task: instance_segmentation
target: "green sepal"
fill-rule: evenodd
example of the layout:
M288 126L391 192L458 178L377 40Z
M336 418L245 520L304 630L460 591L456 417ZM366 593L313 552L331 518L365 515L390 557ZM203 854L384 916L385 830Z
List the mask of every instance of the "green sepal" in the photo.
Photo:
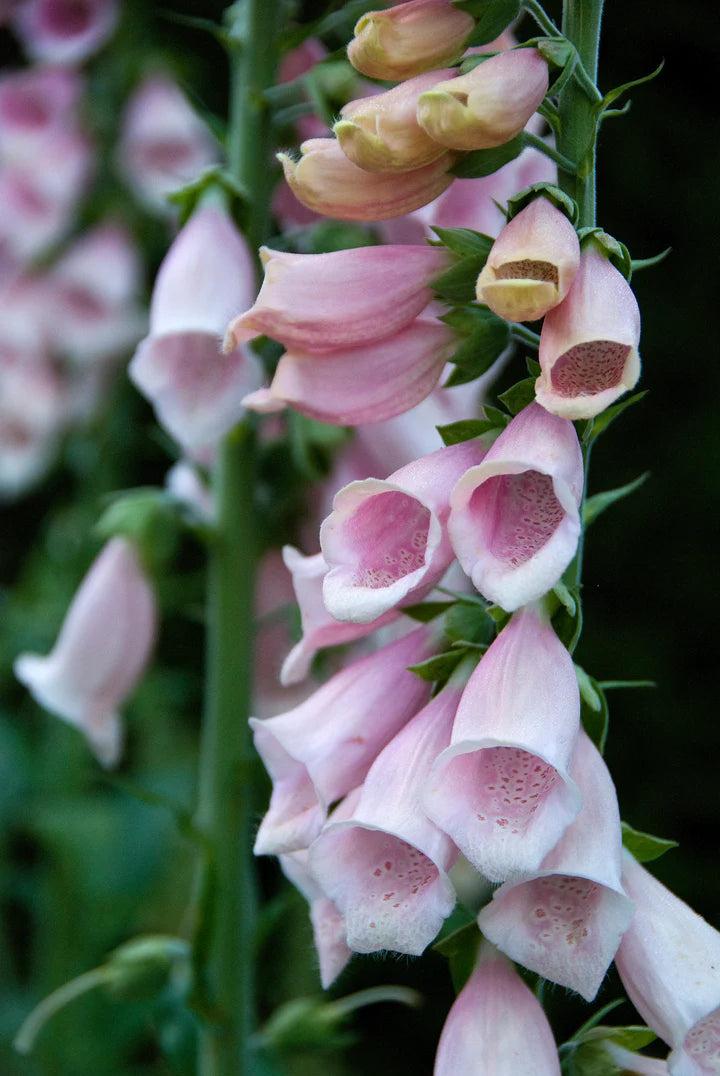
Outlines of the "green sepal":
M402 613L421 623L428 623L449 610L456 603L453 601L430 601L402 607Z
M586 422L581 439L584 444L591 444L601 433L605 431L612 422L629 407L640 401L647 394L647 390L643 390L608 408L600 414Z
M501 394L498 398L504 405L512 415L516 415L535 400L535 387L536 377L531 377L518 382Z
M494 242L494 238L467 228L441 228L433 225L432 229L445 247L461 257L472 256L482 256L487 257Z
M156 488L148 487L122 491L113 495L111 502L101 516L94 528L96 533L105 540L118 536L126 538L135 543L144 566L150 574L160 571L175 553L180 533L184 525L183 514L186 510L167 492Z
M445 383L445 387L466 383L475 379L487 371L503 351L508 347L510 340L510 325L482 304L475 304L453 310L440 319L465 337L450 360L456 367Z
M522 5L521 0L453 0L453 5L467 13L477 20L475 28L465 43L465 48L487 44L495 40L519 15Z
M446 614L444 624L446 635L456 644L486 647L493 641L496 633L495 621L481 606L475 603L466 603L461 601L453 604Z
M536 41L536 46L540 54L547 63L549 68L549 93L556 97L561 91L573 74L578 62L578 55L575 46L569 41L563 38L541 38Z
M572 224L576 225L579 218L579 213L577 205L573 199L554 184L547 182L539 182L534 184L508 199L507 206L507 220L509 221L536 198L543 197L549 201L559 210L565 214Z
M463 257L460 261L453 265L437 278L430 285L437 295L447 302L459 304L471 303L475 301L477 279L487 260L487 254L478 253Z
M607 738L609 722L609 712L606 697L598 682L587 674L580 666L575 665L575 670L581 697L581 721L584 729L599 751L603 755Z
M122 1000L140 1000L155 997L161 993L170 985L179 986L182 978L184 987L189 985L190 969L190 947L187 941L177 937L162 935L148 935L134 938L120 946L110 953L105 965L108 974L103 985L105 990L115 998Z
M661 72L664 66L664 59L653 72L649 74L627 82L607 92L597 106L598 113L604 112L612 103L629 90L633 88L647 83L655 79Z
M460 443L488 433L499 428L493 421L485 419L467 419L436 427L445 445L448 446Z
M640 270L658 265L672 252L672 247L666 247L663 251L656 255L642 259L632 259L631 264L631 268L633 273Z
M679 846L677 841L661 838L635 829L625 822L621 822L623 846L641 863L649 862L658 858L671 849Z
M179 226L183 226L201 204L207 204L212 200L224 205L238 203L243 207L250 203L249 191L231 172L221 165L214 165L203 170L198 177L188 184L167 195L167 200L177 206L179 211Z
M448 958L454 989L458 994L474 969L478 948L482 937L475 920L470 918L469 913L459 905L444 926L439 939L432 946L433 950Z
M629 281L632 274L632 259L626 246L599 227L584 227L577 232L581 247L592 242L596 247L600 248L601 252L624 276Z
M523 132L514 138L500 146L492 148L472 151L464 155L450 171L457 178L481 178L492 174L519 156L527 144Z
M414 673L423 680L429 682L446 681L466 654L460 649L455 649L429 658L422 662L408 667L408 670Z
M561 601L560 607L554 614L552 618L553 627L558 637L569 652L573 653L581 634L583 621L582 610L578 587L567 588L575 603L575 611L571 613L565 603Z
M577 607L578 603L575 597L568 587L560 580L552 589L552 593L556 596L561 605L565 608L570 617L575 617L577 612Z
M618 501L628 496L641 487L650 475L649 471L643 473L634 480L620 487L593 495L586 500L583 511L583 523L586 528L603 512L609 507Z
M630 1051L638 1051L655 1040L657 1036L649 1027L642 1025L613 1026L605 1025L596 1025L576 1037L575 1041L580 1045L586 1042L591 1042L601 1040L608 1040Z
M528 372L531 377L536 378L541 375L542 370L539 362L528 356L526 359L526 365Z

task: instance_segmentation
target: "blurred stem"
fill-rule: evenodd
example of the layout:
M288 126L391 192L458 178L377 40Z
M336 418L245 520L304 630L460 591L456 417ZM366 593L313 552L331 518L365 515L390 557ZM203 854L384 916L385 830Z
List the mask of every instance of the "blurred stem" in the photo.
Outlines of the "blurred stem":
M197 886L196 969L211 1015L200 1031L198 1076L252 1076L255 1067L249 1041L256 1024L254 955L258 899L252 844L256 813L253 776L255 761L248 723L252 683L254 582L257 548L254 526L255 440L252 424L246 421L229 434L220 445L214 471L217 535L209 550L209 569L206 706L202 734L197 815L197 826L209 837L210 853L201 870ZM278 0L241 0L227 10L231 42L232 86L228 151L229 169L247 193L246 236L254 248L266 237L269 208L270 115L263 93L274 78Z
M596 104L577 80L570 78L562 90L559 99L560 127L557 139L557 151L577 164L577 174L559 170L559 186L576 201L579 211L578 227L595 226L595 149L597 133L597 121ZM564 36L574 44L585 71L592 81L596 82L603 0L564 0L562 26Z

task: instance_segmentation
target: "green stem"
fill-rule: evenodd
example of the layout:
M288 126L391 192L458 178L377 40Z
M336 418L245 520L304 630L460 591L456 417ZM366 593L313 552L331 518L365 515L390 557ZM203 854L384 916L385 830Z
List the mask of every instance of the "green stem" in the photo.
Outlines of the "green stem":
M568 174L574 174L576 166L575 161L551 146L541 138L527 131L523 132L523 141L525 145L536 149L560 166L561 169L568 169Z
M544 10L538 0L527 0L523 5L526 12L530 14L542 31L549 37L561 37L560 32Z
M560 127L557 147L559 152L577 164L577 175L560 169L559 186L575 200L579 209L579 227L595 226L595 147L597 132L597 113L595 104L588 94L587 89L572 77L564 86L559 96ZM574 44L585 72L592 82L596 82L600 30L604 0L564 0L562 27L564 36Z
M252 684L254 583L258 541L254 526L255 440L253 424L247 420L225 437L219 447L213 478L218 530L209 552L206 704L200 750L197 826L208 838L210 851L197 876L195 953L196 989L207 1017L199 1035L198 1076L251 1076L257 1070L249 1041L256 1025L254 957L258 901L252 842L257 813L254 775L257 765L248 725ZM228 9L232 56L232 91L228 153L228 168L247 193L245 237L254 249L267 237L271 186L267 179L271 160L271 115L264 92L274 79L279 0L243 0Z

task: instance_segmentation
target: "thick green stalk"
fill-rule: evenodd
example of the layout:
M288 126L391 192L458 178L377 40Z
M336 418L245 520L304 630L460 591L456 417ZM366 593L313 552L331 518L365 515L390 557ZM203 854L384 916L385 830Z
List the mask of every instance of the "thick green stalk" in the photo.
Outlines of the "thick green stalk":
M577 79L570 77L559 97L560 128L557 140L558 151L571 160L577 162L578 175L560 170L559 184L579 205L579 227L595 225L595 147L597 123L596 103ZM592 81L596 81L603 0L565 0L563 7L562 33L575 45L586 73Z
M220 445L213 478L218 532L209 552L206 709L203 723L196 822L208 840L208 855L198 878L196 947L197 991L208 1017L200 1033L198 1076L252 1076L255 1067L249 1039L256 1026L254 955L258 900L252 844L257 808L254 798L256 761L248 728L252 682L254 585L258 542L254 526L255 441L252 423L246 421L229 434ZM267 235L270 153L270 118L263 92L274 80L278 0L243 0L228 9L232 47L232 93L228 155L229 168L246 193L246 238L255 248Z

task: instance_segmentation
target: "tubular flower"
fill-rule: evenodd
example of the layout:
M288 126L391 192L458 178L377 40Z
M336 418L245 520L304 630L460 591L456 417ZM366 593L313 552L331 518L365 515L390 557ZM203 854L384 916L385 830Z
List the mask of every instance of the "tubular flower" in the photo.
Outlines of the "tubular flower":
M445 154L445 147L430 138L417 122L416 113L418 96L452 74L451 68L419 75L383 93L354 100L342 108L339 121L334 125L333 130L344 153L358 167L371 172L406 172L429 164Z
M447 873L459 854L451 839L424 815L421 803L421 786L435 757L447 745L461 689L451 682L390 741L373 763L365 779L357 806L347 820L328 823L310 849L310 864L323 890L339 908L346 924L348 945L355 951L366 953L387 949L418 956L433 939L455 904L455 894Z
M403 215L432 201L453 182L453 176L448 172L457 157L449 152L429 164L403 173L369 172L359 168L348 159L335 139L315 138L301 143L301 159L296 162L283 153L277 155L284 169L285 178L296 197L304 206L324 215L344 220L373 222Z
M424 801L427 815L449 834L474 867L493 881L502 881L514 872L536 870L580 810L582 796L567 771L579 728L579 693L572 660L548 623L536 608L529 606L515 614L484 655L469 680L457 710L450 746L438 756L426 785Z
M13 25L30 57L35 60L58 64L78 64L97 51L110 36L115 27L118 12L116 0L55 0L27 0L18 6Z
M156 635L156 606L154 594L141 568L135 548L124 538L114 538L104 548L87 573L69 609L52 652L46 657L29 653L20 655L15 662L15 674L42 706L82 731L102 765L113 766L119 761L122 745L122 727L118 709L137 684L149 659Z
M343 919L335 904L324 894L310 868L307 849L279 855L280 866L286 876L305 898L310 906L310 915L318 961L322 987L328 989L344 969L353 954L347 944Z
M488 942L484 940L473 972L451 1008L441 1036L435 1061L434 1076L465 1076L474 1073L486 1073L495 1076L518 1076L531 1073L535 1076L560 1076L561 1071L556 1046L550 1026L540 1003L515 970L512 964Z
M255 846L255 854L277 854L307 847L322 828L329 806L362 782L377 753L427 700L430 687L406 668L431 655L436 638L433 629L422 628L343 668L297 708L267 720L251 719L257 749L274 783L269 810L260 826Z
M485 457L489 444L483 437L441 449L407 465L383 480L372 478L350 483L336 494L332 511L320 528L321 549L330 568L323 582L323 595L326 608L337 619L361 623L369 622L411 597L416 600L438 581L454 558L447 533L448 494L457 477Z
M385 338L410 325L433 298L430 283L449 266L448 252L428 246L390 246L356 248L321 254L296 254L260 248L260 256L264 270L264 280L256 300L248 310L233 319L226 331L224 348L228 351L260 335L270 336L289 348L318 354L372 343Z
M595 247L582 252L579 270L564 301L548 313L543 324L539 346L540 376L536 382L536 399L546 410L570 419L583 419L595 416L637 383L640 372L639 344L640 330L640 314L633 292L623 276Z
M544 98L548 88L548 66L536 49L521 48L503 52L489 58L466 74L440 83L418 97L417 121L432 139L450 149L468 151L497 147L519 135Z
M720 933L646 871L629 853L624 852L623 881L626 890L637 906L634 920L624 936L616 957L616 965L625 988L633 1004L646 1022L673 1049L667 1061L670 1076L703 1076L720 1071Z
M604 762L587 735L581 730L570 771L582 794L584 807L536 872L512 879L495 891L492 902L481 911L478 920L482 933L509 956L544 977L580 993L588 1001L593 1000L633 915L633 906L621 886L621 829L615 789Z
M539 319L564 299L577 272L580 258L580 248L576 232L567 217L544 197L535 199L507 224L494 244L477 282L477 298L488 305L497 315L509 321L531 321Z
M393 81L401 81L450 63L459 58L464 50L464 43L474 28L475 22L471 16L455 7L449 0L409 0L388 10L372 11L362 16L354 28L354 37L347 50L349 62L360 72L371 78Z
M249 300L255 287L251 256L245 242L225 213L209 206L196 212L175 239L158 273L151 302L149 335L141 342L130 365L129 374L134 383L153 404L159 420L185 449L213 444L244 416L242 401L249 390L257 386L262 376L258 362L248 351L238 348L225 357L220 350L220 337L232 311Z
M575 553L580 532L579 507L583 483L583 465L580 445L571 422L549 414L534 402L517 415L498 438L481 464L470 469L458 482L451 495L451 511L448 525L449 535L459 562L481 594L510 612L542 596L559 580Z

